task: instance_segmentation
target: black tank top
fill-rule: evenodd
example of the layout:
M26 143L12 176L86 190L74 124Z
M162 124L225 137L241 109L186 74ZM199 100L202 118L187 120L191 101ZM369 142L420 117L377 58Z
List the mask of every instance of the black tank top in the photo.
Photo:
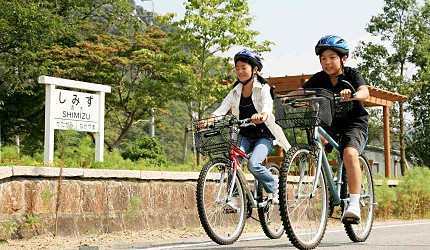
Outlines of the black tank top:
M245 137L252 139L269 138L274 139L273 135L268 128L265 123L260 123L255 126L251 125L251 126L244 127L240 129L240 134ZM241 96L239 108L239 119L243 119L250 118L253 114L258 113L252 101L252 97L251 96L244 98L246 97Z

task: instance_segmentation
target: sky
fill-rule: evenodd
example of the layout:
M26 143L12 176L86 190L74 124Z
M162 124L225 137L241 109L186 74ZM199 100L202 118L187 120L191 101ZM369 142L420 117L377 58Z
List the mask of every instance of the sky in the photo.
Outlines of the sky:
M351 51L356 47L359 41L379 41L364 30L370 21L371 17L380 14L384 5L383 0L295 0L249 0L250 13L254 20L250 28L261 33L255 40L259 41L268 40L274 42L271 52L262 53L263 61L262 76L267 77L276 77L306 74L313 74L321 70L318 58L315 54L314 47L318 40L323 36L329 34L341 35L348 43ZM182 0L148 0L144 2L137 0L136 2L146 9L160 14L177 13L177 20L184 16L185 9ZM346 66L356 66L357 61L351 58L347 61ZM242 48L237 47L227 53L233 55Z

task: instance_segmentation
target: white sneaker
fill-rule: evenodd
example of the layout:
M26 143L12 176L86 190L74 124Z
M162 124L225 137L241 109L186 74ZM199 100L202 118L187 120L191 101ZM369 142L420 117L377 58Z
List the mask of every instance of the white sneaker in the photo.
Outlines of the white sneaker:
M360 206L358 205L352 205L354 206L349 205L347 209L345 211L343 215L342 220L343 223L354 224L359 224L361 219L360 208Z
M238 204L238 200L237 197L231 197L230 201L226 203L228 204L227 205L224 211L227 213L237 213L239 210Z
M279 204L279 189L276 189L273 193L269 193L268 198L270 200L272 200L272 204L277 205Z

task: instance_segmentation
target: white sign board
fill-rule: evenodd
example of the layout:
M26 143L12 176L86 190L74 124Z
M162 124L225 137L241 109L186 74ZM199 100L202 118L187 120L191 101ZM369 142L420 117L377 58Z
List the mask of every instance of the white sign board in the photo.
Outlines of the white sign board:
M70 129L80 131L95 132L95 161L103 161L104 149L104 115L105 93L111 93L111 87L109 86L85 82L46 76L40 76L38 80L40 84L45 84L46 88L45 107L45 131L44 154L44 161L49 164L53 162L54 156L54 134L55 129L65 130ZM82 92L60 89L56 89L57 86L64 88L85 90L93 93Z
M95 94L65 90L61 89L55 89L53 99L54 100L52 117L54 120L54 129L65 130L70 129L79 131L98 132L99 128L99 96Z

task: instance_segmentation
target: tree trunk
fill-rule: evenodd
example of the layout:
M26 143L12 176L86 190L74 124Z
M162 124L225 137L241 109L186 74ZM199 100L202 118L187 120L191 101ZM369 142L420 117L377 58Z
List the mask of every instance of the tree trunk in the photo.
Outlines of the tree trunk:
M188 130L187 126L185 126L184 133L184 140L183 157L183 163L185 164L187 159L187 155L188 141Z
M19 135L17 135L15 136L16 144L16 149L18 158L20 158L20 139Z
M135 112L133 111L128 118L125 123L125 126L121 129L121 133L120 134L116 140L112 145L113 148L119 148L120 145L126 136L129 131L129 130L132 126L134 121Z
M404 117L403 102L399 102L399 108L400 128L400 153L401 157L400 161L401 169L401 175L404 176L406 172L406 160L405 151L406 147L405 138Z

